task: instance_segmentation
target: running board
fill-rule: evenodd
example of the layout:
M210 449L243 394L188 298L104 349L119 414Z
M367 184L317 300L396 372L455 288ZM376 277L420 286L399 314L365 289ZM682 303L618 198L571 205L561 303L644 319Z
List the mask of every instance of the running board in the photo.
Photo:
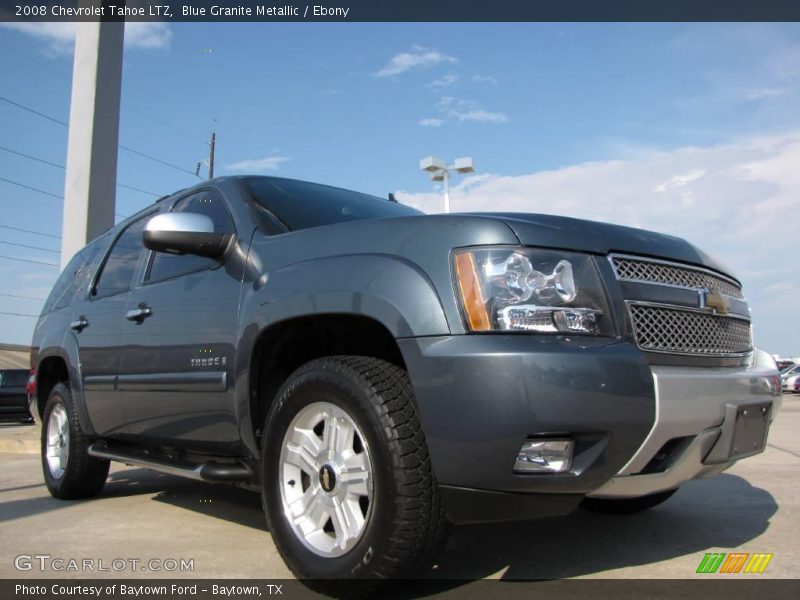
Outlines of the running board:
M137 450L110 448L102 443L94 443L88 449L88 454L93 457L127 464L148 469L210 483L246 483L254 481L253 472L249 467L242 463L227 463L212 461L198 464L185 461L176 461L154 456Z

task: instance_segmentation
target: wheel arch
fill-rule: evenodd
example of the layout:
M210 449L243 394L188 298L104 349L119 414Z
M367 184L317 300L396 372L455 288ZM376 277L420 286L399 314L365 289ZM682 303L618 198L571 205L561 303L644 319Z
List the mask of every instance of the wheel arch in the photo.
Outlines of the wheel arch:
M334 354L364 355L383 359L406 368L397 341L402 338L449 334L450 328L437 289L428 276L419 266L398 256L379 254L349 254L307 260L264 272L244 292L240 311L241 329L237 344L235 372L236 390L236 407L242 439L253 456L259 456L258 436L270 403L285 378L296 368L312 359Z
M66 334L60 347L50 347L39 352L36 368L36 408L41 418L50 393L57 383L64 382L69 386L77 415L83 431L89 435L95 435L84 400L83 386L77 342L74 337Z
M245 432L255 443L255 449L260 448L261 429L271 406L281 386L291 373L304 364L317 358L335 355L358 355L382 359L405 369L405 363L395 337L383 323L368 316L343 313L327 313L295 317L280 321L261 330L252 347L245 385L249 391L247 413L249 430Z

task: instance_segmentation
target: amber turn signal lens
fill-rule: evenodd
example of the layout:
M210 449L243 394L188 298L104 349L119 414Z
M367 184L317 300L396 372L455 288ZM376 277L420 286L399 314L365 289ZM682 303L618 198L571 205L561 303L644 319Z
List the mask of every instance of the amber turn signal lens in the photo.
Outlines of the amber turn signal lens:
M463 252L455 255L455 264L458 283L469 326L472 331L490 331L492 328L483 297L473 255L469 252Z

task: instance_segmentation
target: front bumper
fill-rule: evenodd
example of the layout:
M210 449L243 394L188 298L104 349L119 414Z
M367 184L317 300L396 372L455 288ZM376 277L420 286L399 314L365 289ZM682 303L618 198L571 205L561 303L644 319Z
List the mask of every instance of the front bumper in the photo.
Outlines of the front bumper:
M10 395L0 398L0 419L11 419L30 418L30 416L27 397L23 394Z
M732 425L725 422L727 412L747 403L771 403L773 417L779 396L772 362L756 360L746 368L650 367L644 354L631 343L614 339L515 335L468 335L398 340L413 384L436 479L444 490L450 516L458 522L518 518L526 509L487 515L489 503L470 502L476 509L464 511L464 497L501 498L496 493L509 494L515 505L529 507L529 518L570 512L583 496L631 497L669 489L695 477L713 475L731 465L717 445ZM520 445L528 438L566 436L575 441L575 457L568 473L514 475L512 468ZM674 456L656 471L642 474L669 440L682 438L673 451Z
M756 351L753 364L743 369L722 369L652 366L655 384L657 416L649 435L637 452L617 475L589 495L604 498L635 497L676 488L690 479L711 477L727 469L740 459L763 452L768 426L761 444L749 448L734 448L732 444L738 414L747 410L764 412L768 423L774 419L782 403L772 360L762 352ZM672 440L681 440L682 446L655 472L646 472L659 451Z

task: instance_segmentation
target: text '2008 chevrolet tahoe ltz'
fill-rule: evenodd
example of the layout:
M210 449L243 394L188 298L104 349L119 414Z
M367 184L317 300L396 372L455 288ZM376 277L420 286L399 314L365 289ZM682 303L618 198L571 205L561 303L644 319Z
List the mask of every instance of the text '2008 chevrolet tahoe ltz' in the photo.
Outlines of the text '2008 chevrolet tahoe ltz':
M270 531L286 563L298 577L371 580L409 576L425 568L446 538L447 524L564 515L579 506L610 512L635 512L663 502L685 481L717 474L741 458L761 452L781 394L773 360L752 346L749 311L738 281L708 255L681 239L640 230L556 216L498 213L426 215L396 202L325 186L278 178L232 177L212 180L161 200L97 238L74 257L54 287L35 330L32 360L37 379L37 405L43 419L42 462L48 488L58 499L98 495L113 460L213 482L239 483L261 489Z

